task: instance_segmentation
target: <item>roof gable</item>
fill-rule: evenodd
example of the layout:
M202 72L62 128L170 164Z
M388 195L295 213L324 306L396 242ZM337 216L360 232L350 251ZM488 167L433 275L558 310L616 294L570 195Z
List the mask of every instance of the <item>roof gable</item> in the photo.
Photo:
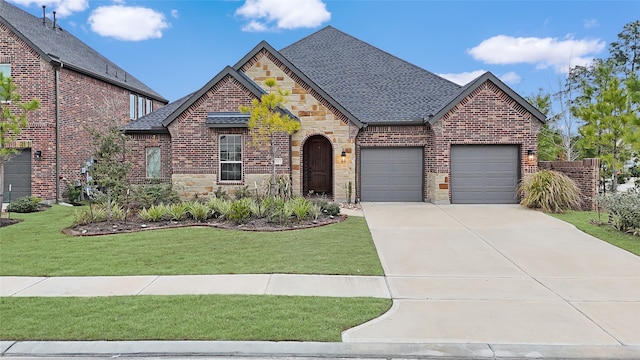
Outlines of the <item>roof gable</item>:
M526 110L539 121L544 123L546 120L546 116L510 88L490 72L487 72L465 85L457 95L449 100L445 105L433 114L429 116L428 122L432 124L447 113L479 87L487 81L489 81L498 87L502 91L510 97Z
M303 82L311 88L312 92L314 92L323 99L328 102L328 104L334 108L348 119L354 124L360 128L365 125L346 108L332 97L322 88L314 82L303 72L295 66L286 58L265 41L262 41L233 66L235 70L242 73L241 69L249 62L263 51L265 51L270 54L292 72L297 77Z
M328 26L280 50L280 53L322 89L364 123L413 123L423 121L428 115L437 111L452 97L459 93L460 86L353 37L332 27Z
M61 63L65 67L93 77L165 103L169 102L156 92L71 34L58 26L54 30L52 20L38 18L5 1L0 1L0 21L24 41L46 61L53 63Z

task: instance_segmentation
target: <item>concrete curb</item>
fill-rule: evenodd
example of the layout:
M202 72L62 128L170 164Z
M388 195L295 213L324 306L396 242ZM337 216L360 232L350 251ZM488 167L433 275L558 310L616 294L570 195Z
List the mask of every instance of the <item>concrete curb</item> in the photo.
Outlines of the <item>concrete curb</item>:
M241 357L346 358L374 359L378 358L429 359L569 359L637 359L640 352L640 346L597 346L551 345L485 344L423 343L402 344L396 343L331 343L309 342L256 342L234 341L16 341L0 341L0 356L5 357L131 357L228 356Z

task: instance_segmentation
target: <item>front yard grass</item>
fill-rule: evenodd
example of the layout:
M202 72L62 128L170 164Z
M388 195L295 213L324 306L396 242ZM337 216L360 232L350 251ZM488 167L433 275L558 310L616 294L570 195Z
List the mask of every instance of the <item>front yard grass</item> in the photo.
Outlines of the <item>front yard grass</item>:
M144 231L134 233L86 237L73 237L62 234L60 230L71 225L74 208L55 205L50 209L42 212L27 214L10 214L15 218L25 219L21 223L0 228L0 275L27 276L100 276L135 275L245 274L281 273L312 274L383 275L383 271L364 217L351 217L340 223L310 229L272 232L256 232L197 227Z
M597 212L593 211L570 211L563 214L548 214L572 224L584 232L623 249L640 256L640 237L621 232L606 224L600 226L590 223L590 220L598 220ZM608 218L606 214L601 214L602 222L606 222Z
M85 298L0 298L0 312L2 319L0 330L0 339L23 340L225 340L312 341L341 341L341 332L347 329L379 316L391 307L391 299L270 296L228 296L141 296Z

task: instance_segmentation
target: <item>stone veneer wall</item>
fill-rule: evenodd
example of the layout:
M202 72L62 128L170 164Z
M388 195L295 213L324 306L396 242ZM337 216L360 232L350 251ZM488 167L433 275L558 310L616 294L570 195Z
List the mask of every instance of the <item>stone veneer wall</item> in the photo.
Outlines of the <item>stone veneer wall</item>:
M450 150L452 145L465 145L478 144L495 145L500 144L520 146L521 177L525 177L537 171L537 161L528 160L528 150L537 151L537 135L542 124L537 120L524 108L490 81L486 81L432 125L435 140L432 153L426 167L428 190L430 201L440 203L450 203Z
M291 167L293 191L297 194L302 194L303 182L302 160L305 141L313 135L323 135L331 142L333 154L333 196L335 201L344 201L347 196L347 182L352 181L355 188L355 138L358 128L332 106L271 54L263 50L247 62L241 69L248 77L265 89L264 81L268 78L276 79L278 87L290 92L286 107L301 120L301 130L291 136ZM344 149L347 155L345 164L341 160L341 154Z
M596 210L596 198L598 194L598 190L600 177L600 160L596 158L590 158L579 161L551 161L539 162L538 166L542 170L553 170L563 173L575 181L581 191L582 205L583 210Z

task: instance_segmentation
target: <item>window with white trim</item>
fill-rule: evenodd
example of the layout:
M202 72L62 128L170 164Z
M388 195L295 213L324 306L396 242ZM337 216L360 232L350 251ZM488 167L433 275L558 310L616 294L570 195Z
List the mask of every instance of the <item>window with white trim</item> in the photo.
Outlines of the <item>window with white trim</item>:
M161 160L161 154L160 147L146 147L146 178L160 178Z
M152 105L152 100L150 99L146 99L146 102L145 115L151 113L152 111L153 106Z
M219 165L220 169L219 171L220 175L219 177L220 181L242 181L242 135L220 135L219 146Z
M137 96L134 94L130 94L130 120L131 118L133 120L137 118L136 113L136 102Z

